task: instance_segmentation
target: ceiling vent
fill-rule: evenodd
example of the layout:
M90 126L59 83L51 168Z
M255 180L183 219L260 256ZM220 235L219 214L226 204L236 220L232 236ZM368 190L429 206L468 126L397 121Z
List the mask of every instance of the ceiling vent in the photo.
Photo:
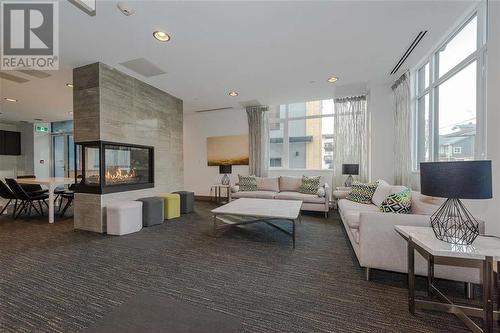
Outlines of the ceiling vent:
M0 78L3 79L18 83L24 83L29 81L29 80L24 78L9 74L8 74L4 72L0 72Z
M143 76L148 77L158 76L159 75L167 73L151 62L144 58L138 58L132 60L120 63L123 66Z
M194 112L200 113L216 111L218 111L232 109L234 108L232 107L220 107L222 108L217 108L201 110L196 111Z
M398 61L393 69L391 70L390 75L397 73L400 68L423 38L426 34L427 30L423 31L420 31L414 39L413 41L406 51L405 51L403 55Z

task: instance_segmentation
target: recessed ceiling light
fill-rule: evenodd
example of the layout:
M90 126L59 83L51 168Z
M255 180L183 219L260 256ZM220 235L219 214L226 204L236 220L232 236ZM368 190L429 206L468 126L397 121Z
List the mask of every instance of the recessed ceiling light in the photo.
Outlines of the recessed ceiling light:
M169 41L171 39L170 35L162 31L155 31L153 34L154 38L158 40L158 41L165 42Z
M13 102L17 102L18 100L14 98L11 98L8 97L4 98L6 101Z
M229 96L234 97L238 96L239 94L238 92L234 91L230 91L228 94Z
M329 77L327 81L331 83L333 83L337 81L338 81L339 78L337 77Z
M71 83L66 83L66 86L70 88L73 88L75 86Z

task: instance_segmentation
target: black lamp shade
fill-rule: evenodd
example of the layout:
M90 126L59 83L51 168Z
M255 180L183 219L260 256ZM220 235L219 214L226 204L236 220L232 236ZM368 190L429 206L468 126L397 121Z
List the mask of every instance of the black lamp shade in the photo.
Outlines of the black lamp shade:
M359 164L342 164L342 174L345 175L358 175L359 173Z
M420 163L420 171L421 193L430 196L447 198L468 199L487 199L492 198L492 174L491 161L487 160L479 160L477 161L461 161L439 162L424 162Z
M232 165L220 165L219 168L219 173L222 174L231 174L232 172Z

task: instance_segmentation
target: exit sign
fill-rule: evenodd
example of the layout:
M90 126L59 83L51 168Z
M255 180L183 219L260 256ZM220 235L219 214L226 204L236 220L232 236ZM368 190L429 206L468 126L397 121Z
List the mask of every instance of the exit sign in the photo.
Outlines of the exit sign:
M49 131L48 127L42 126L38 126L38 124L35 128L36 132L48 133Z

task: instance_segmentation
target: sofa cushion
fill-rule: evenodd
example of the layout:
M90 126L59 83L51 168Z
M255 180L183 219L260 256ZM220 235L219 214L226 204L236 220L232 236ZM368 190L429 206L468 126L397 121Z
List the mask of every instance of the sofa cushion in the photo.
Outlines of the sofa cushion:
M281 192L276 194L275 199L288 200L301 200L305 203L311 203L324 204L325 202L325 197L319 197L318 195L314 194L308 194L296 192Z
M257 189L257 181L255 176L246 176L238 175L239 179L239 183L238 183L240 192L241 191L256 191Z
M376 206L380 208L382 204L383 201L390 195L392 190L392 186L385 181L383 180L378 180L377 183L377 187L373 195L372 199L372 203L376 205Z
M411 210L411 191L407 188L402 191L389 195L383 202L380 208L382 212L390 213L405 214L409 214Z
M279 181L280 192L299 192L300 185L302 184L302 180L300 177L284 176L280 176Z
M425 215L430 215L434 214L445 200L444 198L438 198L434 197L426 196L420 193L421 192L412 191L411 201L412 200L411 206L411 210L412 214Z
M377 183L361 183L355 181L352 185L351 191L347 197L347 199L356 202L366 204L371 204L373 195L377 186Z
M376 212L380 211L378 207L372 204L362 204L351 201L344 199L340 199L337 204L342 218L344 222L348 224L349 227L355 229L359 228L360 212L369 212L371 211Z
M259 191L255 190L257 191L239 191L231 195L231 197L236 199L239 198L251 198L270 199L274 199L277 193L276 192L268 191Z
M256 177L257 186L257 190L262 191L266 191L279 192L279 178L277 177Z
M308 194L317 194L320 184L320 176L311 176L313 177L306 176L302 176L301 184L299 188L299 192L301 193Z

